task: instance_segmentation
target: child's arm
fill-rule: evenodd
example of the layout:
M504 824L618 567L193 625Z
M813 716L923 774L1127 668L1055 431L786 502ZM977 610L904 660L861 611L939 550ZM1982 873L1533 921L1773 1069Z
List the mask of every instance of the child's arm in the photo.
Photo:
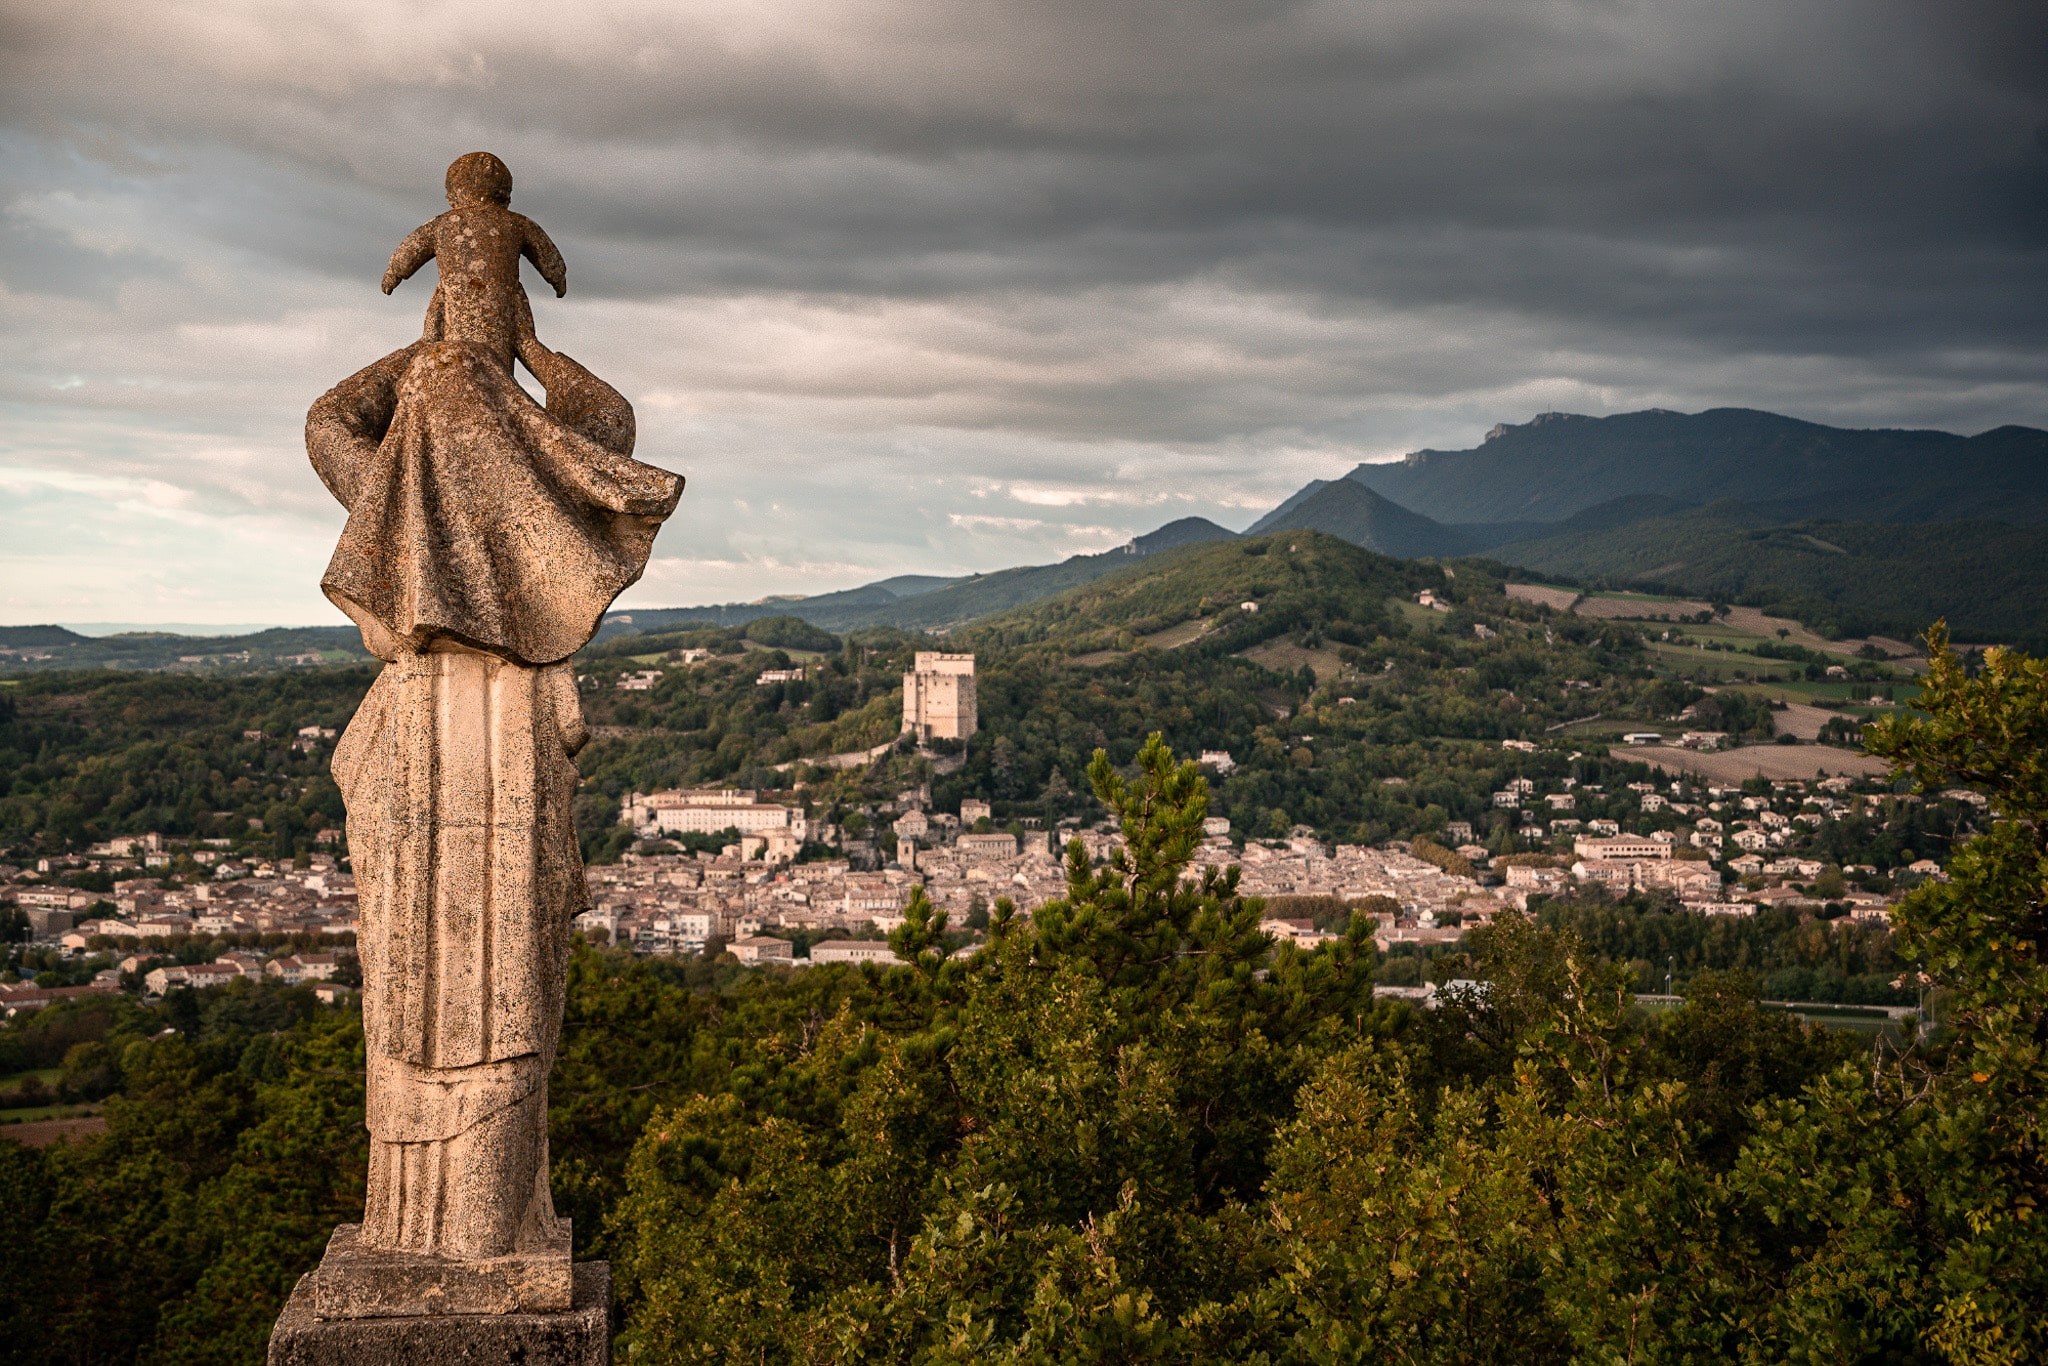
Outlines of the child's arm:
M436 219L415 229L394 251L382 280L382 292L389 296L398 284L409 278L436 255L435 234Z
M544 280L554 288L558 298L566 295L566 264L558 250L540 226L522 215L517 215L524 230L520 253L534 264Z

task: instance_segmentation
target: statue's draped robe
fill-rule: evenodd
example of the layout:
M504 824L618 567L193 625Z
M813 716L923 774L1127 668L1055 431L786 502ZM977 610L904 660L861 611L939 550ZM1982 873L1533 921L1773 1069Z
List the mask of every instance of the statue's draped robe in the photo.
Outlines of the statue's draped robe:
M369 648L388 662L338 746L333 767L349 812L349 845L359 890L371 1162L362 1240L369 1247L479 1259L537 1247L558 1237L548 1186L545 1085L559 1036L572 919L586 903L571 807L583 727L567 656L589 639L614 595L639 577L658 525L681 495L677 476L631 460L632 418L624 399L564 355L539 352L548 406L537 405L484 347L426 340L371 365L323 396L308 416L308 447L317 470L351 515L322 587L359 625Z

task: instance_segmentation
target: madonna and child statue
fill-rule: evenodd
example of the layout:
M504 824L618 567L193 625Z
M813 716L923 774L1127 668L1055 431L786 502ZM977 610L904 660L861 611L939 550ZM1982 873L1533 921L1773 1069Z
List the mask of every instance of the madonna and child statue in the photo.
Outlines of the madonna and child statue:
M593 636L614 597L641 576L658 528L680 499L682 477L631 459L635 422L628 401L579 363L539 342L519 266L527 259L559 296L567 290L565 262L542 228L511 209L512 175L497 157L478 151L455 160L445 177L449 208L401 242L382 281L387 295L432 259L439 271L420 339L346 378L312 405L305 440L315 470L349 515L321 587L385 665L338 745L332 766L346 803L348 844L358 888L370 1157L363 1221L337 1229L320 1266L299 1284L272 1340L272 1362L402 1359L456 1351L467 1359L601 1360L602 1315L583 1303L604 1289L571 1263L571 1229L554 1211L549 1185L547 1083L561 1029L572 920L587 904L571 809L584 730L570 656ZM518 361L546 392L537 403L513 376Z

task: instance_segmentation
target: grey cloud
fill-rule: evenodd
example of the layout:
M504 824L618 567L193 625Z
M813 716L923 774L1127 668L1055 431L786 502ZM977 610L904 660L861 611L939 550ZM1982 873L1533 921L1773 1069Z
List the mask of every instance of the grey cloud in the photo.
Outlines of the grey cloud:
M1238 525L1308 477L1422 445L1461 445L1536 408L1748 403L1848 423L1983 426L2048 420L2037 304L2048 268L2048 9L2018 0L1730 0L1717 4L1127 0L592 5L255 4L255 0L88 0L61 5L0 8L0 401L24 416L0 457L171 481L212 535L260 513L274 536L319 538L335 516L294 450L305 403L321 388L416 333L427 281L383 300L373 284L394 241L437 206L441 169L455 153L488 146L513 163L520 207L547 225L570 258L570 300L536 299L542 330L635 396L649 456L692 473L692 492L657 554L713 596L843 585L863 574L1041 558L1194 510Z

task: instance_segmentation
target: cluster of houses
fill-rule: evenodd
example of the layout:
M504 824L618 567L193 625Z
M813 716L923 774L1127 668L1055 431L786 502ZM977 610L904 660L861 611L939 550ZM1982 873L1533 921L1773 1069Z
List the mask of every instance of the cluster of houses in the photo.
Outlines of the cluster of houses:
M1373 915L1378 947L1447 942L1504 910L1577 887L1669 891L1684 908L1710 915L1752 915L1759 906L1808 903L1824 865L1798 852L1812 831L1871 802L1919 802L1913 795L1854 791L1850 778L1775 783L1769 793L1639 782L1612 793L1563 777L1541 792L1533 779L1515 778L1491 799L1526 853L1494 857L1466 821L1447 821L1430 859L1406 845L1327 845L1305 826L1283 841L1233 842L1227 820L1210 818L1187 877L1236 864L1241 894L1276 899L1266 930L1307 948L1330 936L1283 899L1329 898ZM917 888L959 928L1004 897L1023 915L1065 893L1064 847L1077 839L1092 863L1113 857L1121 837L1102 829L994 828L991 804L967 798L957 813L933 811L928 787L901 792L881 813L893 816L896 858L883 866L875 847L844 840L856 857L797 862L805 844L840 837L797 807L737 788L628 794L620 815L644 837L738 831L718 854L636 853L586 871L590 904L577 923L589 935L645 954L694 955L718 941L743 962L892 962L885 941ZM330 980L357 928L355 879L331 855L314 855L305 869L239 860L213 849L181 850L211 864L209 880L169 886L152 874L175 855L159 835L112 839L77 858L44 860L32 871L0 866L0 901L19 907L36 939L80 953L112 942L139 950L90 987L40 989L24 984L0 988L0 1013L36 1007L78 991L113 990L122 974L137 971L151 994L261 974L291 983ZM264 934L333 937L338 953L266 957L234 952L200 965L151 961L151 941ZM1836 895L1857 919L1884 919L1895 895L1846 889ZM80 865L114 873L112 893L76 890L56 880ZM1982 795L1959 789L1939 797L1983 806ZM1943 876L1931 860L1905 870L1918 876ZM1202 762L1227 772L1230 756L1216 751Z

